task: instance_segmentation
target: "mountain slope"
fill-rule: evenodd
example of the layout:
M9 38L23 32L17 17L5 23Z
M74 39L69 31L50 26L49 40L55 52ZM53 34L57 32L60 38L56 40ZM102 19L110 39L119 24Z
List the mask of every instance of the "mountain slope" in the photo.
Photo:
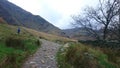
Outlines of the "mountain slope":
M62 31L68 36L66 37L73 38L79 40L93 40L94 39L91 35L86 29L82 28L75 28L71 29L66 29Z
M35 29L35 30L44 32L58 35L61 35L61 30L58 28L54 26L47 21L41 17L37 15L34 15L29 12L28 12L17 6L13 4L6 0L0 0L0 17L2 17L8 24L15 25L23 26L29 28Z

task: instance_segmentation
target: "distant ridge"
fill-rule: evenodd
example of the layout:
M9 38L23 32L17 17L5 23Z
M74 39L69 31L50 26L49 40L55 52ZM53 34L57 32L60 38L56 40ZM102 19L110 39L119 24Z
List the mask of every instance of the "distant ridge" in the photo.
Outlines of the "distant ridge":
M74 28L70 29L66 29L62 31L66 34L67 37L79 40L94 40L94 39L88 31L84 28Z

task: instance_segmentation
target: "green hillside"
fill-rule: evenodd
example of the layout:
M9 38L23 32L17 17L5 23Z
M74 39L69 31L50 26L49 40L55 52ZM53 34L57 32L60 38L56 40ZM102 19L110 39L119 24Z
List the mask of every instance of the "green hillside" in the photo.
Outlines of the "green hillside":
M8 25L1 17L0 24L0 68L2 67L3 68L20 68L22 64L25 60L28 57L34 53L35 53L35 52L41 43L39 40L39 38L44 39L51 41L57 42L64 43L72 41L77 41L75 40L74 40L62 37L49 34L43 33L44 32L39 32L35 30L19 26L16 26ZM18 27L22 30L21 31L19 35L17 32Z
M36 51L40 44L40 41L33 36L29 33L25 32L27 31L21 28L21 33L19 34L17 34L17 28L18 28L17 26L13 26L5 24L0 24L0 68L21 68L19 67L23 64L22 63L25 59L27 57L32 54Z
M89 46L85 44L77 43L71 43L67 44L60 48L60 49L57 55L57 59L59 67L60 68L120 68L120 50L116 50L108 48L104 48Z

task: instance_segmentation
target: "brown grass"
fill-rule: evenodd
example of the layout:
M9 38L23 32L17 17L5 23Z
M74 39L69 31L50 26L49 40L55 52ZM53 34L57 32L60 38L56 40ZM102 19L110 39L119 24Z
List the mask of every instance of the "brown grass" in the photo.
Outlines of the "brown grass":
M120 50L114 50L105 48L101 48L101 51L104 51L102 52L108 55L108 61L113 62L111 63L118 64L120 67Z
M76 40L75 40L63 37L50 34L48 34L43 32L39 32L35 30L26 28L24 27L22 27L22 28L31 34L37 37L41 38L52 41L58 41L71 42L69 41L74 42L78 41Z
M89 52L89 48L88 47L84 47L80 48L82 47L78 45L74 46L69 47L67 53L65 57L67 62L72 65L75 67L73 68L98 68L98 64L97 59L94 58L94 56L88 56L90 55Z
M0 18L0 24L7 24L5 20L1 17Z

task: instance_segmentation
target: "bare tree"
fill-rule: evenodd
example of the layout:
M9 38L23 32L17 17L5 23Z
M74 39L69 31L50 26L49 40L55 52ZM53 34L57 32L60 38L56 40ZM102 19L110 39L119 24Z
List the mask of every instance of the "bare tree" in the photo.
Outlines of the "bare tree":
M100 40L100 37L98 33L97 32L98 27L97 29L98 26L93 24L92 25L93 21L90 19L88 19L90 18L85 16L85 18L82 14L82 16L78 15L80 16L72 16L72 17L75 22L71 24L75 25L74 26L79 28L80 27L84 28L84 29L90 33L91 35L92 36L98 40ZM96 22L96 24L97 24L97 23Z
M116 8L117 12L116 11L117 14L113 20L112 22L113 22L110 27L111 32L114 33L115 38L119 40L120 42L120 0L115 0L118 6L117 10Z
M90 28L95 29L93 28L94 24L98 24L102 26L97 26L103 28L103 39L104 41L107 37L108 32L108 28L110 24L110 23L114 23L111 21L113 21L115 16L118 14L118 10L117 10L119 6L116 1L117 0L105 0L107 1L103 0L99 0L99 4L96 8L88 7L85 11L85 16L83 18L79 17L79 14L78 17L75 18L78 18L73 20L77 23L75 24L78 24L84 27L89 28L92 24L92 27ZM88 26L85 22L89 23L89 24ZM83 20L85 21L82 21Z
M120 0L117 0L117 3L119 7L118 12L119 18L119 22L118 27L119 27L118 31L119 35L118 38L119 36L119 42L120 40Z

